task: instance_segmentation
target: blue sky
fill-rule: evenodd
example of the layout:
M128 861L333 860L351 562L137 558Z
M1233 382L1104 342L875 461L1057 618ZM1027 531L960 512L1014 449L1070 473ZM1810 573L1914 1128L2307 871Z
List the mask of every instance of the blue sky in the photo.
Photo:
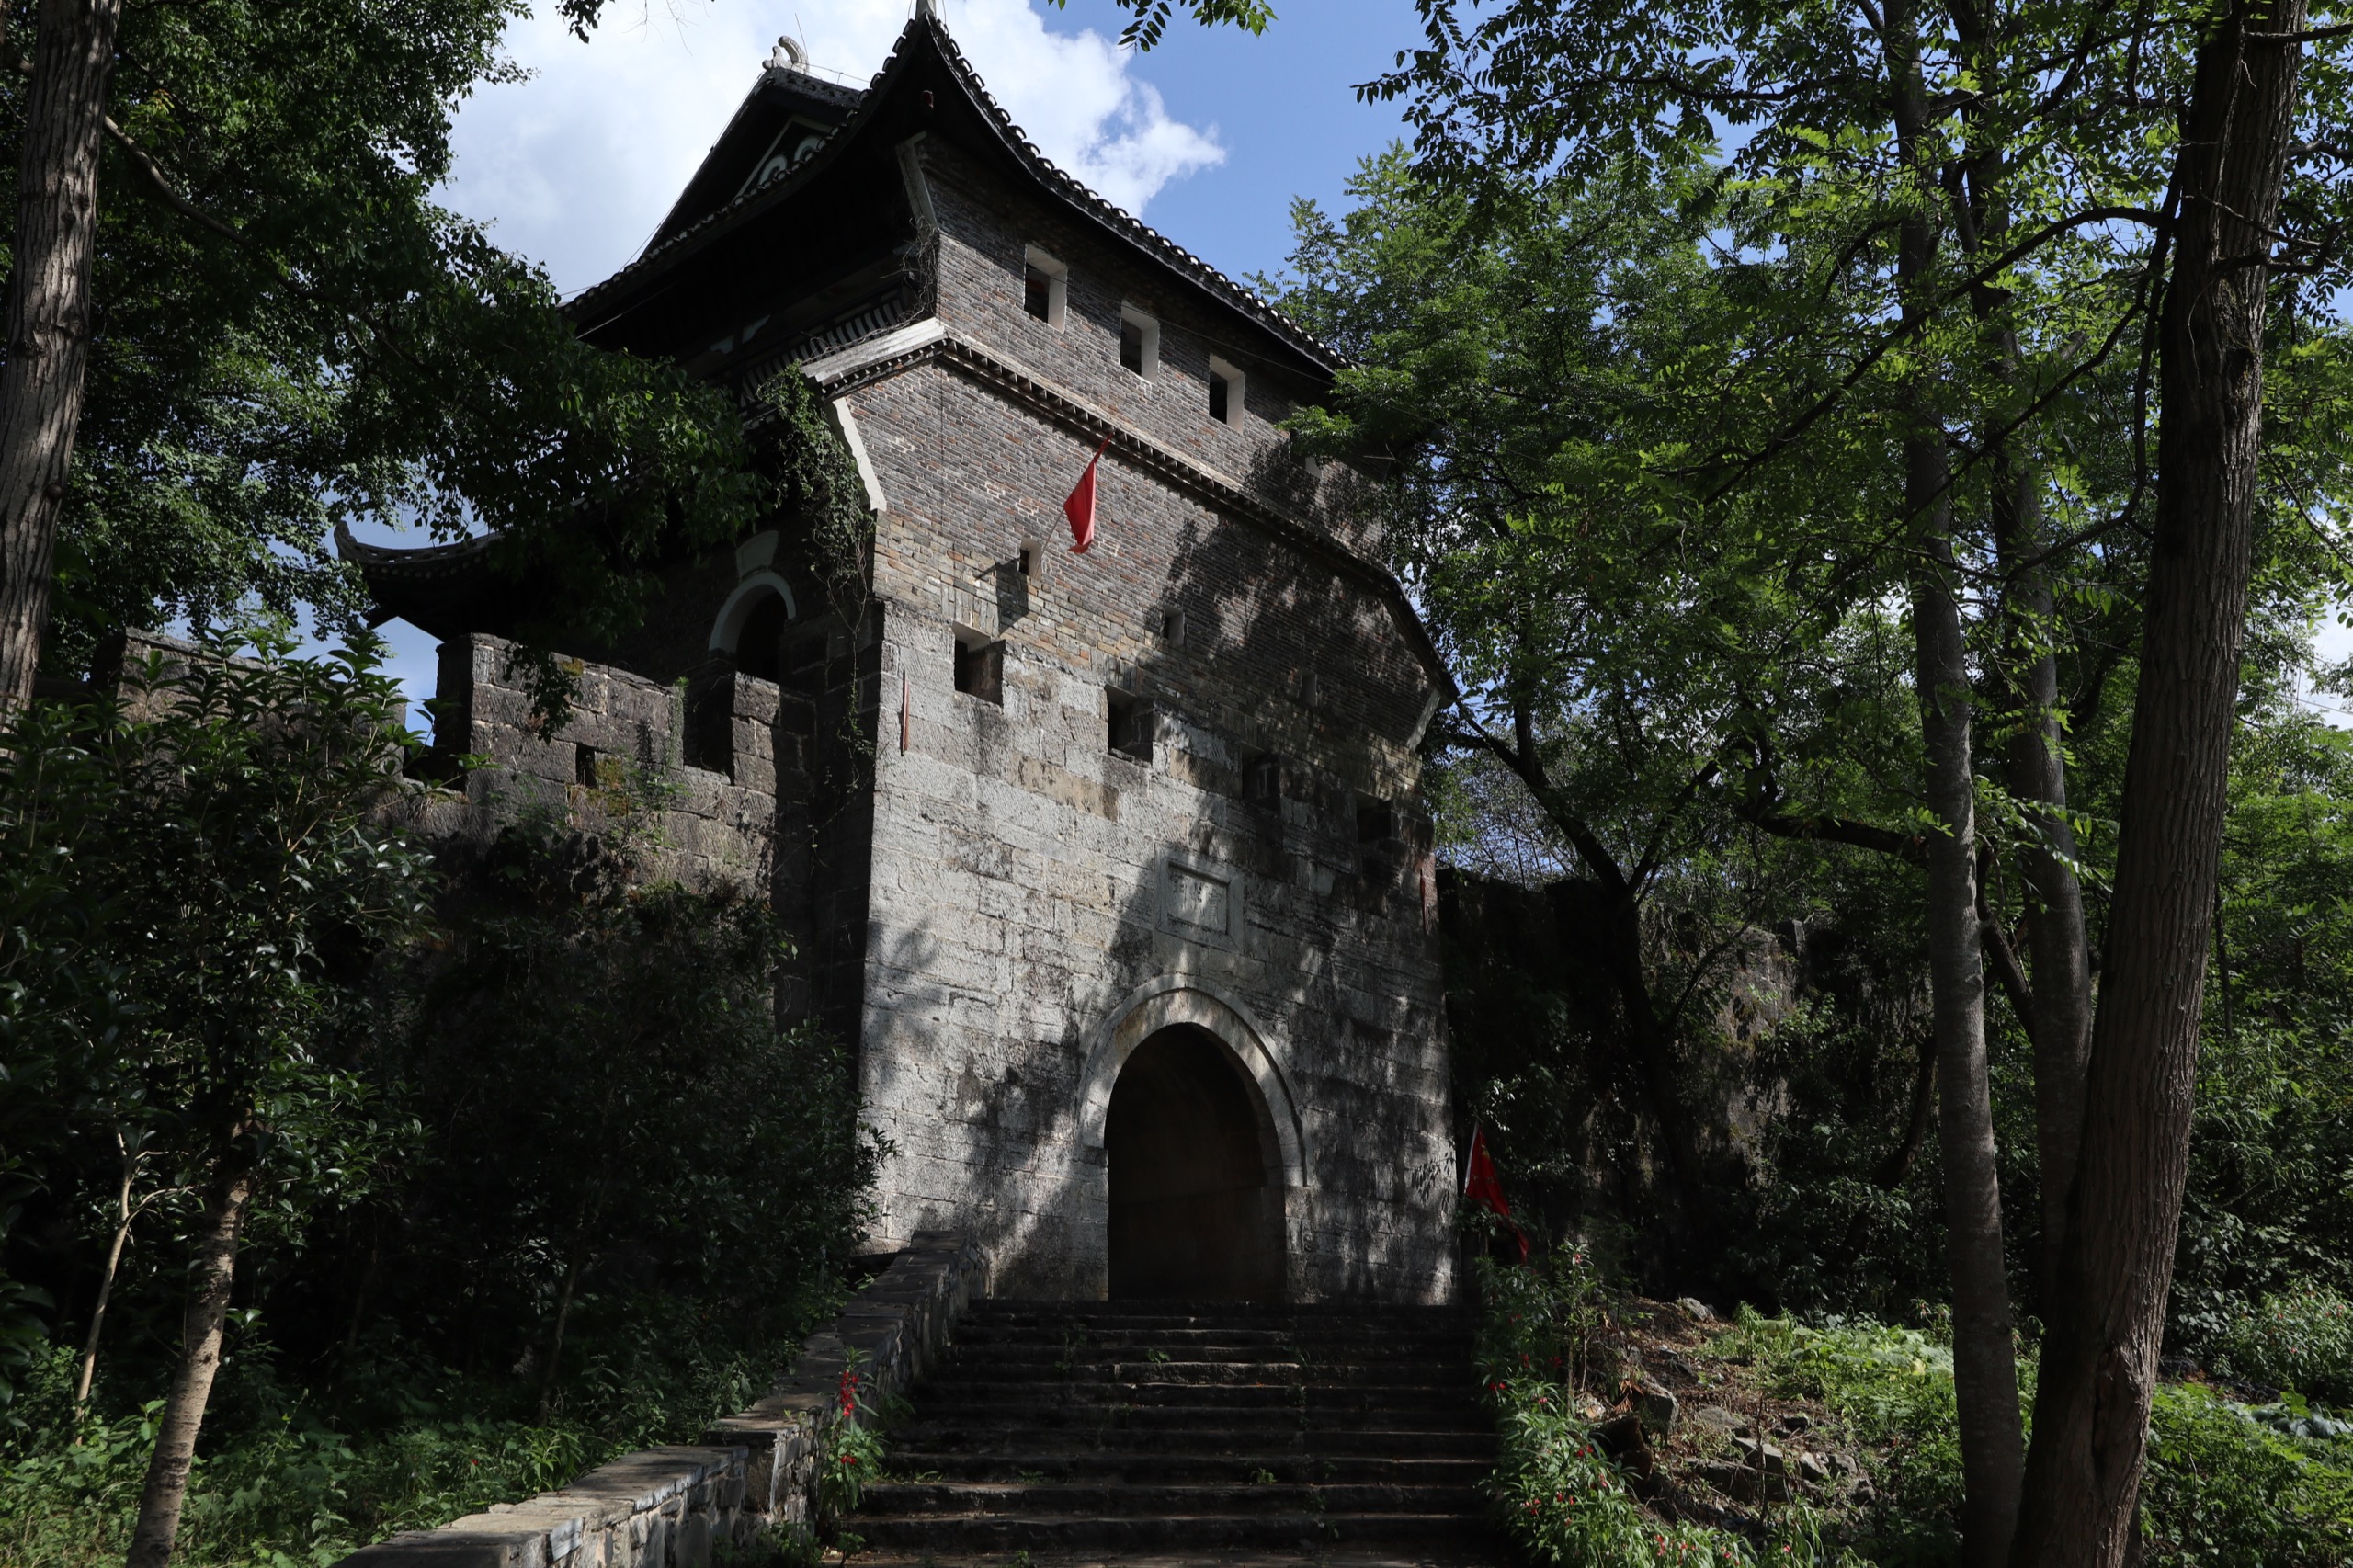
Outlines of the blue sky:
M1263 37L1175 23L1161 49L1140 56L1111 42L1125 17L1108 0L938 0L946 23L999 100L1051 157L1233 277L1279 269L1290 247L1290 201L1303 194L1337 211L1357 163L1404 133L1392 107L1358 105L1351 91L1418 38L1412 0L1276 0L1279 17ZM510 28L506 47L530 79L482 91L458 114L456 170L442 197L453 209L490 223L500 243L542 264L567 295L597 281L633 256L756 79L779 33L801 38L817 65L859 85L876 69L914 8L909 0L620 0L590 43L574 41L547 6ZM393 622L393 670L416 699L431 694L434 659L430 639ZM2321 637L2326 657L2353 654L2353 633L2330 624Z
M1359 106L1351 93L1417 37L1412 0L1278 0L1279 17L1263 36L1177 24L1159 49L1139 55L1112 42L1125 16L1107 0L1071 0L1066 10L1035 0L940 0L941 16L996 97L1051 158L1234 278L1279 269L1290 249L1290 200L1304 194L1336 210L1357 164L1404 133L1393 108ZM530 79L483 90L460 109L447 205L490 224L499 243L541 264L566 295L596 282L632 258L757 76L779 34L803 39L815 65L859 84L874 72L914 8L910 0L624 0L586 45L571 38L549 6L510 28L506 48ZM431 694L435 653L430 638L399 622L386 627L395 673L415 699Z
M1411 0L1280 0L1280 16L1263 37L1179 24L1150 55L1118 50L1112 41L1124 15L1107 0L1072 0L1065 10L1034 0L940 0L944 19L995 94L1050 156L1229 273L1274 267L1288 251L1288 203L1296 193L1333 201L1358 161L1402 131L1392 109L1355 104L1351 92L1416 36ZM595 281L632 256L753 83L779 33L803 39L815 63L860 85L878 66L912 10L911 0L673 0L665 6L622 2L587 45L573 40L553 16L540 13L511 28L506 47L532 79L481 92L458 116L456 175L444 195L457 210L494 222L504 244L543 262L567 294Z

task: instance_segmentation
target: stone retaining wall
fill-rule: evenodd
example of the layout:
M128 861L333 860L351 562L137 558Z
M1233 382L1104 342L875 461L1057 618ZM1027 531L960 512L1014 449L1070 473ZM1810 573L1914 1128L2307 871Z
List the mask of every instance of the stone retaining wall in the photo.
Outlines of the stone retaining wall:
M705 1568L720 1546L747 1546L765 1528L807 1526L813 1517L817 1453L837 1415L841 1375L856 1358L862 1399L872 1409L908 1389L948 1345L953 1322L969 1302L986 1292L987 1258L961 1233L922 1233L859 1292L830 1327L809 1337L791 1372L751 1409L715 1423L703 1444L664 1447L631 1454L589 1471L561 1490L459 1519L437 1530L404 1533L345 1559L341 1568Z

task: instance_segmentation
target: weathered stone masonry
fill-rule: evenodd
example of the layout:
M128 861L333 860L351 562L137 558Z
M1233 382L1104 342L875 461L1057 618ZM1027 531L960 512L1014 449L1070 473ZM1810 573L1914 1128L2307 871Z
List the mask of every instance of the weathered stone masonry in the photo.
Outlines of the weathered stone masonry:
M464 562L373 560L381 597L450 638L445 706L503 771L468 780L470 810L587 787L563 745L665 754L685 785L679 869L763 874L804 950L786 1010L813 1009L856 1040L869 1113L896 1149L882 1176L877 1245L954 1225L988 1250L999 1291L1095 1297L1115 1285L1109 1108L1128 1055L1152 1039L1199 1040L1245 1088L1280 1233L1282 1293L1292 1299L1449 1300L1454 1162L1430 858L1415 810L1416 747L1446 683L1409 605L1384 569L1357 469L1301 462L1276 423L1326 385L1338 360L1261 303L1045 165L995 108L926 7L861 97L772 68L643 259L580 302L592 339L748 381L795 358L827 395L876 513L869 601L844 614L819 592L784 517L720 561L679 561L646 632L596 655L584 718L551 744L521 726L520 698L497 678L496 595L452 588ZM1073 557L1059 506L1090 457L1104 442L1097 546ZM818 150L759 185L760 153L808 123L829 127ZM1122 315L1151 324L1148 375L1121 365ZM1025 308L1030 265L1057 268L1054 320ZM1225 417L1211 416L1211 370L1229 379Z

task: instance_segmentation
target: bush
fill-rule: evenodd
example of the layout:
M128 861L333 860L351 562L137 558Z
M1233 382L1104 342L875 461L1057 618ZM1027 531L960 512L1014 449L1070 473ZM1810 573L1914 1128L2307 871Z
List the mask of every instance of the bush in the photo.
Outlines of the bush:
M2228 1324L2209 1352L2212 1369L2245 1382L2284 1389L2338 1403L2353 1402L2353 1301L2333 1288L2301 1280L2241 1310Z
M1887 1500L1859 1542L1875 1562L1934 1562L1949 1559L1961 1544L1952 1523L1961 1517L1961 1480L1959 1417L1952 1399L1952 1348L1918 1330L1862 1320L1830 1320L1815 1328L1789 1318L1767 1318L1744 1306L1737 1321L1712 1346L1722 1357L1753 1356L1766 1388L1785 1397L1817 1401L1853 1427L1858 1439L1882 1448L1876 1479Z
M316 1201L278 1201L248 1229L222 1370L193 1472L178 1557L219 1568L333 1562L369 1541L551 1489L621 1452L694 1438L770 1387L810 1328L838 1306L882 1144L861 1126L850 1055L816 1026L778 1023L779 972L788 950L774 912L756 900L640 881L629 832L593 840L555 822L528 822L471 864L443 864L435 933L390 958L336 952L335 1030L316 1033L317 1068L351 1085L382 1151ZM165 1211L147 1210L115 1282L89 1414L72 1412L72 1353L34 1340L20 1358L27 1391L0 1425L0 1563L70 1567L121 1562L177 1346L180 1273ZM11 1239L0 1309L36 1284L59 1302L56 1340L78 1339L87 1320L123 1157L108 1141L85 1138L42 1148L46 1183ZM40 902L30 884L0 889L12 908ZM6 1367L13 1317L0 1310L0 1372Z
M1611 1318L1605 1287L1583 1248L1557 1251L1543 1267L1495 1267L1481 1260L1482 1298L1487 1304L1480 1338L1482 1374L1497 1414L1503 1444L1493 1486L1508 1532L1537 1562L1586 1568L1755 1568L1759 1550L1742 1535L1698 1524L1664 1522L1636 1497L1620 1466L1595 1445L1594 1428L1570 1407L1579 1381L1608 1381L1614 1374L1606 1332ZM1823 1545L1819 1516L1801 1504L1776 1508L1763 1556L1773 1562L1802 1568L1839 1560Z
M332 1564L362 1546L400 1530L431 1528L499 1503L559 1487L586 1470L638 1445L638 1434L620 1438L574 1423L539 1425L467 1415L417 1418L371 1431L347 1434L297 1411L260 1428L242 1431L198 1462L175 1558L210 1568L286 1568L291 1564ZM80 1568L119 1563L125 1553L153 1440L158 1401L132 1414L71 1424L67 1398L73 1357L59 1346L31 1381L23 1412L32 1418L14 1434L0 1490L0 1563Z
M2154 1403L2148 1462L2142 1488L2145 1543L2149 1562L2228 1568L2339 1568L2353 1558L2353 1443L2301 1442L2268 1430L2238 1405L2194 1384L2160 1388Z

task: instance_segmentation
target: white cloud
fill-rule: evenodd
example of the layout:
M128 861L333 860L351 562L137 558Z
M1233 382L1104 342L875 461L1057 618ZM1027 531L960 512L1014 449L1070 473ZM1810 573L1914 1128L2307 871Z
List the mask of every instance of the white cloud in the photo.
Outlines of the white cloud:
M549 5L509 28L506 50L534 78L483 90L460 108L456 128L457 165L445 198L456 210L493 222L499 242L543 263L567 294L605 278L637 253L751 86L779 33L801 37L815 62L860 85L878 69L913 9L909 0L646 0L638 9L620 0L587 45L572 39ZM1132 58L1098 32L1051 33L1030 0L945 0L943 14L952 33L999 102L1049 157L1120 205L1138 213L1166 183L1224 159L1214 132L1172 119L1156 88L1130 74Z

